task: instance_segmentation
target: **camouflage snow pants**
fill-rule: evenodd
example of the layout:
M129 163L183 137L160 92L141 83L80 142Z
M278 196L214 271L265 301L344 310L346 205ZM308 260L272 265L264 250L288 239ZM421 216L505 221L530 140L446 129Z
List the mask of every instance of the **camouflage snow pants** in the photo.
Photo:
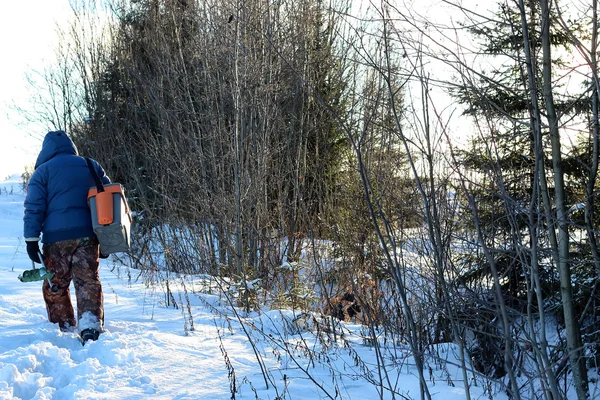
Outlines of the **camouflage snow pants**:
M58 324L63 330L80 325L84 316L86 328L91 326L102 331L104 317L102 288L98 272L99 264L99 246L96 237L61 241L43 245L43 257L47 269L55 273L51 283L58 286L58 290L55 294L51 291L49 283L45 280L42 287L43 295L46 305L49 321ZM73 280L77 303L77 321L75 320L73 307L71 302L70 287L71 280Z

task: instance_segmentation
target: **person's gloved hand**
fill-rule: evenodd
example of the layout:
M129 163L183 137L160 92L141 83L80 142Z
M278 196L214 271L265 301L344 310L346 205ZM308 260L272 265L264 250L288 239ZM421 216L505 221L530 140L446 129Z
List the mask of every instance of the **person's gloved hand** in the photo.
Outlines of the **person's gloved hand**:
M39 255L40 250L38 241L28 241L26 242L27 248L27 252L29 257L33 262L42 264Z

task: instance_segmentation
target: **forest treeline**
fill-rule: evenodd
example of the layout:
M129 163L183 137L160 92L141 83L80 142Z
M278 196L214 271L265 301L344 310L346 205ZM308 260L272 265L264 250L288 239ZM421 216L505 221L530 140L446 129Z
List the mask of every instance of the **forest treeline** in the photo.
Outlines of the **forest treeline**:
M600 273L598 187L598 36L597 1L507 1L481 11L451 0L436 4L456 16L456 24L424 17L401 1L359 7L350 0L107 0L103 2L73 1L73 23L62 27L57 65L41 73L45 105L41 114L51 127L70 131L81 153L99 160L113 180L122 183L135 214L131 263L149 281L164 269L170 273L207 274L237 283L237 304L249 310L264 303L361 321L374 338L384 333L409 346L420 374L422 398L430 398L425 369L428 345L451 341L459 346L465 388L480 381L496 383L513 398L564 399L567 395L583 399L598 394L596 378L600 355Z

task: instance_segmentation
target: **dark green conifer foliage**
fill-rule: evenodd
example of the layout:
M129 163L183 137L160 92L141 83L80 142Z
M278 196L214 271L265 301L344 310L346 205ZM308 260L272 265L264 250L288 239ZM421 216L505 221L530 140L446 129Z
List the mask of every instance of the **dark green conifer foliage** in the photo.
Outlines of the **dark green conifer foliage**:
M481 48L481 54L493 60L479 75L480 80L463 85L453 92L459 102L465 106L465 113L478 119L483 132L472 140L470 148L461 153L462 166L475 173L479 182L475 191L480 207L480 216L485 227L489 246L494 249L499 265L506 277L504 289L511 306L523 310L526 298L523 281L526 277L522 265L528 265L528 259L516 249L521 246L527 246L528 206L532 199L535 162L532 115L527 83L528 78L523 49L523 37L519 9L506 3L498 5L497 24L478 25L468 28ZM539 23L540 7L538 2L529 2L530 24L530 45L534 55L536 75L533 80L541 87L541 44ZM555 98L558 110L570 118L576 118L590 101L576 93L565 93ZM567 32L552 25L552 41L557 53L570 50L571 38ZM478 279L488 271L484 259L476 258L464 260L467 265L478 266L482 268L469 271L464 276L465 280ZM545 282L549 294L557 289L555 277L550 271L544 271ZM560 56L554 56L553 65L557 68L564 64ZM581 25L573 23L572 28L575 33L583 35ZM557 93L562 93L561 83L557 83ZM546 167L551 168L550 161L545 161ZM545 135L544 144L549 145ZM549 257L547 251L542 257Z
M479 137L473 140L470 148L461 154L462 165L474 176L472 189L477 199L486 245L490 248L502 278L502 289L508 305L521 312L532 312L538 306L530 300L533 256L537 261L544 307L564 322L562 311L565 295L563 289L566 281L572 282L574 309L579 323L592 326L597 318L591 310L590 303L596 304L598 275L589 274L596 258L589 241L597 223L588 186L593 162L590 158L592 140L587 139L573 144L568 142L577 136L566 130L561 133L562 160L557 155L557 130L547 126L551 120L576 121L593 127L593 98L585 85L576 92L567 91L559 75L563 63L560 56L572 51L574 41L590 39L586 21L569 21L568 29L552 7L548 19L543 18L540 2L529 1L526 5L530 59L526 57L521 17L518 8L505 4L500 5L496 25L476 26L470 29L484 50L482 54L492 59L493 67L484 68L476 82L469 82L453 92L466 109L465 113L476 118L481 131ZM476 252L462 259L466 271L461 281L475 288L489 273L489 261ZM562 229L558 207L564 201L567 212L569 239L568 269L558 267L557 254L561 254L561 265L565 262L552 231ZM550 53L543 50L543 20L550 24L549 42L554 60L542 59ZM578 396L583 396L581 387L586 385L587 379L578 373ZM554 73L550 97L547 70L549 64ZM566 334L577 338L578 328ZM540 147L537 155L535 144L539 137ZM536 126L541 126L541 136L537 136ZM561 183L560 173L564 174L564 191ZM588 219L584 218L584 204ZM566 243L564 236L558 242ZM534 92L539 98L531 99ZM532 83L537 90L531 92ZM582 363L581 359L570 362ZM557 190L552 186L557 181Z

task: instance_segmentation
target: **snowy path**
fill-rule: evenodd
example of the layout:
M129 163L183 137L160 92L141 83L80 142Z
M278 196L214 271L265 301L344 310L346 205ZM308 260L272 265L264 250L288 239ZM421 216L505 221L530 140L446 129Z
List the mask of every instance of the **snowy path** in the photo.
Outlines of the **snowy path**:
M139 284L128 286L110 271L109 263L103 260L101 270L105 299L106 331L97 342L81 345L75 333L61 333L55 325L48 322L39 283L21 283L16 279L20 272L32 266L20 241L23 210L23 197L16 182L0 185L0 312L0 399L43 399L116 398L125 399L144 398L217 399L230 397L227 371L217 341L212 315L195 315L198 319L195 332L188 336L184 336L183 321L180 311L161 307L159 295Z
M127 290L114 278L104 276L105 286L120 289L105 295L107 330L98 341L81 346L75 333L61 333L54 324L47 322L38 283L22 284L15 279L15 275L0 265L0 398L16 397L25 399L38 398L138 398L145 394L157 398L173 398L172 394L177 393L180 398L229 398L227 373L213 332L198 330L190 336L184 336L180 313L167 309L154 309L154 315L140 314L142 301L133 290ZM195 375L199 378L190 383L190 375ZM200 325L203 329L211 325Z

